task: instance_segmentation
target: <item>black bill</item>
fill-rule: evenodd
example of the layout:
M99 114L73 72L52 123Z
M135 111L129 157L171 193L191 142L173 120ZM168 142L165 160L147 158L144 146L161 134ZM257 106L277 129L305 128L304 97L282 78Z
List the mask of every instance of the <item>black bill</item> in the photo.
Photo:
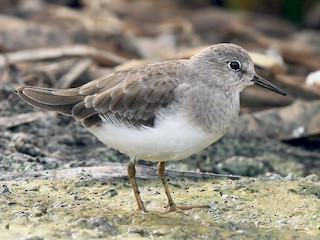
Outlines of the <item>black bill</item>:
M281 89L273 84L267 80L256 74L255 74L252 80L254 83L262 87L266 88L275 92L282 95L286 95L286 93Z

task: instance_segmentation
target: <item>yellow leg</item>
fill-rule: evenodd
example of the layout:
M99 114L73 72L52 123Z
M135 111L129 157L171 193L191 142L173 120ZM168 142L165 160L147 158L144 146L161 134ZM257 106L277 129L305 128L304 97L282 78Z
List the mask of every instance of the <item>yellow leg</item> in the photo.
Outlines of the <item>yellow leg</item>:
M170 212L180 210L187 210L195 208L208 208L208 206L206 205L197 205L181 206L177 206L174 202L172 198L171 194L169 190L169 186L166 180L165 173L165 162L159 162L158 165L158 174L163 184L165 190L166 196L167 194L168 204L166 205L167 211L165 212Z
M163 184L168 201L168 205L166 206L168 209L172 208L176 208L176 205L173 200L170 192L168 184L166 180L165 173L165 162L159 162L158 165L158 174Z
M142 212L147 212L144 206L142 199L141 199L139 190L137 184L135 176L136 172L135 165L134 161L131 161L131 159L127 169L128 173L129 180L131 184L134 194L138 206L138 210Z

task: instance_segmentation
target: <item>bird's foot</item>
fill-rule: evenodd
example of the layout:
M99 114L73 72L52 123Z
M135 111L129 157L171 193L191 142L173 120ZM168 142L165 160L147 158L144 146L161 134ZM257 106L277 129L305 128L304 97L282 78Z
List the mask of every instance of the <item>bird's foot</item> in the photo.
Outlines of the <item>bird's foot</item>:
M179 206L175 204L168 204L163 208L167 209L165 211L165 213L176 212L181 212L185 210L189 210L195 208L210 208L210 206L206 205L193 205Z

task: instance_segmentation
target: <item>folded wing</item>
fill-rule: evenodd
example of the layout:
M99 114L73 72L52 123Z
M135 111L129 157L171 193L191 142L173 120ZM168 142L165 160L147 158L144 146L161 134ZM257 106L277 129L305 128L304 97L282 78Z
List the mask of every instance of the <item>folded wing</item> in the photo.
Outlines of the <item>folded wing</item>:
M103 121L107 121L114 122L115 118L119 122L137 127L146 126L153 126L156 115L161 108L165 107L175 100L175 91L180 81L176 78L174 73L175 69L171 68L162 64L163 65L155 65L143 66L129 70L116 72L101 78L92 81L80 87L67 89L54 89L26 86L19 87L16 92L23 100L32 105L39 108L51 111L56 111L66 115L73 116L77 121L81 121L84 126L88 128L99 124Z

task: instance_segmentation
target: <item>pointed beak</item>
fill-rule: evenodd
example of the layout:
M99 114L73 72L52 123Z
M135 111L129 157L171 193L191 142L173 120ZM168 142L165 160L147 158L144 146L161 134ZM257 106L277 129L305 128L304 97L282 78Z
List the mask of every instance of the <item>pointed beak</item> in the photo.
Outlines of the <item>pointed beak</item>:
M284 96L287 95L284 91L267 80L256 74L255 74L252 80L254 83L262 87L266 88Z

